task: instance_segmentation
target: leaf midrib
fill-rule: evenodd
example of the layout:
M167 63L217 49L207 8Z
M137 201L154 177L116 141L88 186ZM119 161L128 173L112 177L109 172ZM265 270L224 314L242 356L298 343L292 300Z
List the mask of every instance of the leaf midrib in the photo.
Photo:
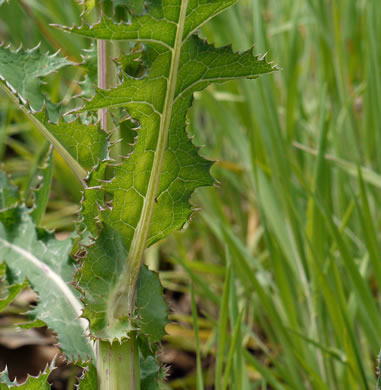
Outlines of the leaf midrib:
M0 242L6 247L20 255L25 259L45 273L46 277L52 281L60 290L72 307L77 316L80 317L82 313L82 306L78 300L63 279L54 271L46 264L31 253L27 251L23 248L12 243L7 240L0 238ZM81 325L85 332L88 331L87 327L86 320L80 318Z

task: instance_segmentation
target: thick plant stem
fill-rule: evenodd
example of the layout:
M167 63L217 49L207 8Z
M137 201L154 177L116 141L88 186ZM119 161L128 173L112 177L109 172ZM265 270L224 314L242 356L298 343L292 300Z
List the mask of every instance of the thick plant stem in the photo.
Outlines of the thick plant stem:
M124 340L121 345L118 341L114 341L112 345L107 341L97 341L97 360L98 386L99 390L131 390L140 389L140 373L139 364L135 364L139 361L139 353L136 341L136 337L130 338L132 339Z
M121 343L116 341L111 344L107 341L97 341L97 362L98 384L98 390L140 390L140 366L139 353L137 341L135 334L131 334L129 339L125 340ZM116 68L113 59L116 55L115 50L111 41L97 40L98 67L98 87L102 89L109 89L115 87L117 83L117 79ZM102 129L108 132L113 131L113 125L111 115L106 109L101 109L98 114Z

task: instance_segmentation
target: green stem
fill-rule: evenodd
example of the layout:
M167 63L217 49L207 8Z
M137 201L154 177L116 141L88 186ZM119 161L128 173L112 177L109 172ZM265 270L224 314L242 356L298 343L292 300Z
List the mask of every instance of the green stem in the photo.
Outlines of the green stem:
M114 341L112 345L107 341L97 341L97 359L98 389L101 390L133 390L140 389L139 352L135 336L130 339L124 340L121 344L117 341Z
M140 390L140 367L139 352L136 335L131 334L129 339L120 343L116 341L111 344L107 341L97 340L97 358L98 390ZM109 89L117 86L117 77L115 64L112 62L115 55L115 47L111 41L97 40L98 67L98 87L104 89ZM103 129L108 132L113 131L113 125L111 116L107 109L103 109L98 112L99 120Z
M117 84L117 77L115 65L113 61L115 54L114 44L112 42L103 40L98 40L97 43L98 72L98 88L105 89L109 89L115 87ZM98 117L100 121L102 129L108 132L112 131L113 127L111 115L107 111L107 109L102 109L98 111Z

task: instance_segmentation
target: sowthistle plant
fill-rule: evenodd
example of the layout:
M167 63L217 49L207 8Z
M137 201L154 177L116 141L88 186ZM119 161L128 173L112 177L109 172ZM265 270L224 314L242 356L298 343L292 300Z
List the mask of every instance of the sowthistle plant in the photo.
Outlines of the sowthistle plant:
M6 306L28 283L39 296L39 303L30 314L36 321L28 326L44 323L57 334L59 346L69 360L86 368L79 389L128 390L156 388L164 373L156 358L156 352L168 320L168 312L158 275L143 265L143 253L146 248L184 226L192 214L189 198L196 188L213 184L210 168L212 163L201 156L186 132L187 113L192 104L193 94L213 84L241 78L256 78L260 75L274 71L277 67L254 55L252 49L236 54L230 46L217 48L199 37L197 32L203 24L233 4L237 0L154 0L145 3L139 1L124 1L123 13L115 13L110 2L97 4L99 20L90 26L84 19L80 26L57 28L95 40L97 45L98 71L98 87L94 89L90 72L83 87L83 97L93 90L93 97L63 116L63 108L50 102L40 90L40 78L73 63L56 55L42 54L38 48L13 51L10 47L0 46L0 86L62 156L83 185L81 218L71 238L60 241L39 226L47 205L52 177L52 147L45 147L34 173L38 184L33 209L27 208L16 188L2 172L0 178L0 260L4 261L2 272L8 284L8 296L2 301ZM37 378L29 378L24 387L31 388L36 383L43 388L49 388L47 371ZM126 134L136 134L133 150L127 155L123 155ZM129 51L118 51L117 41L134 42ZM3 372L0 388L15 386ZM116 133L123 138L120 143L114 142Z

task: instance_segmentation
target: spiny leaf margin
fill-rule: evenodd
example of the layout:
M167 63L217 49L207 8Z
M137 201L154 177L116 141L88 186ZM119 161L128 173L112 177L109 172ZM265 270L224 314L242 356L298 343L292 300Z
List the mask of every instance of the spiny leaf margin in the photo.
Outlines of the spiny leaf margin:
M7 368L2 372L0 374L0 390L5 390L13 388L16 388L20 390L49 390L52 388L48 382L48 378L50 374L55 368L54 361L50 365L47 366L45 370L38 375L34 376L28 375L24 383L19 384L16 380L12 381L10 380Z
M119 293L121 275L128 274L130 261L124 266L126 256L130 259L134 243L150 245L165 237L174 230L182 228L192 215L192 208L188 201L195 188L212 185L214 181L209 172L212 163L200 156L198 148L193 145L186 131L186 118L193 99L193 93L204 89L212 83L219 83L240 78L255 78L262 74L273 72L277 68L262 57L254 55L252 49L242 53L234 53L231 47L216 48L190 32L214 15L216 5L225 6L235 2L212 1L209 15L204 12L202 18L189 28L189 18L184 21L175 20L186 7L179 0L175 3L164 1L149 5L146 14L133 18L130 24L116 23L104 16L98 24L91 26L82 25L81 32L87 31L88 36L99 39L131 39L145 43L145 63L150 65L144 78L134 78L126 74L120 85L110 90L97 89L94 98L86 102L80 112L123 107L140 126L133 152L120 163L101 162L94 172L105 170L104 166L111 166L115 176L110 180L100 180L84 192L84 203L94 196L94 191L103 191L112 196L111 205L101 206L93 202L94 212L101 230L94 244L89 248L87 257L77 275L78 284L84 292L85 317L89 319L92 334L101 338L124 338L130 330L135 329L134 319L129 317L127 308L116 311L112 308L118 300L129 300ZM149 212L144 215L146 202L153 202L152 180L156 180L155 158L163 152L160 163L158 190L154 198L154 209L147 237L139 231L143 213L147 223ZM109 269L106 277L90 273L96 268L102 268L100 259L109 259L110 255L115 260L106 262ZM185 28L177 32L172 26L176 24ZM84 217L84 223L94 227L93 222ZM109 314L121 313L117 320ZM207 2L201 2L204 9L208 7ZM159 23L163 24L162 29L156 28ZM102 23L107 23L107 29L102 27ZM105 31L111 35L102 35Z
M26 279L41 298L38 304L29 314L43 321L57 334L60 347L68 358L73 361L85 361L92 357L93 352L90 343L85 336L85 324L79 318L81 311L81 307L71 288L66 284L72 281L74 269L70 261L69 255L71 248L71 240L57 241L52 234L40 229L36 230L29 214L29 210L21 206L0 211L0 259L5 261L12 275L13 283L22 284Z

